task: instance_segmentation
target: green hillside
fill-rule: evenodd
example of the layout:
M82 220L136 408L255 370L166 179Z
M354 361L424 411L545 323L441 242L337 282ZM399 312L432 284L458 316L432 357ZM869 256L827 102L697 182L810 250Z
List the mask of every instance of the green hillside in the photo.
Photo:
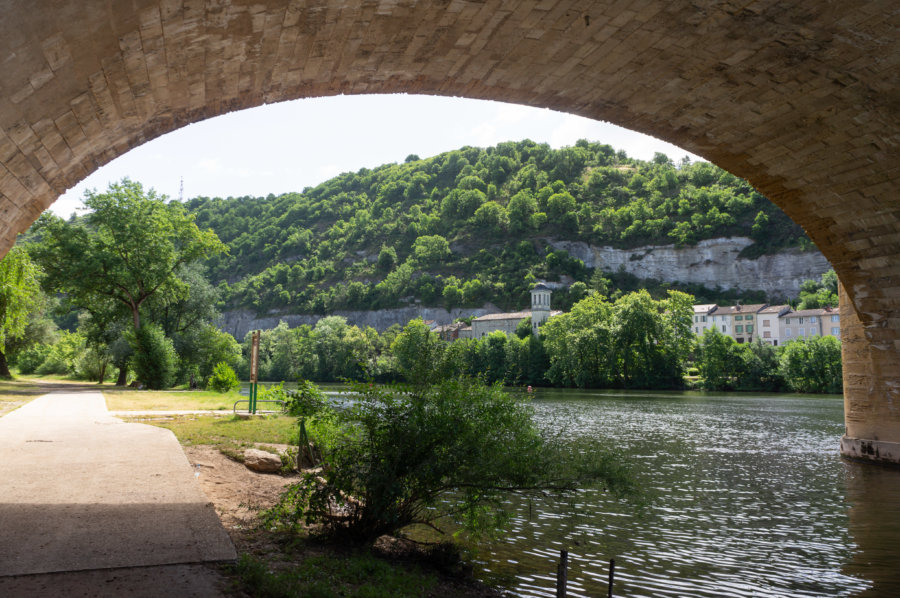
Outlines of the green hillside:
M528 291L536 279L555 281L565 276L584 284L554 296L554 304L564 307L588 287L606 284L579 261L549 247L547 239L575 240L623 248L674 243L684 245L715 237L748 236L757 241L744 252L757 256L792 246L812 246L802 230L746 182L706 162L675 164L660 153L650 162L633 159L607 145L584 141L556 151L546 145L522 140L485 148L466 147L426 159L409 156L405 162L340 175L314 188L278 196L192 199L186 203L201 228L212 228L230 250L208 262L210 279L221 288L226 307L322 314L338 309L374 309L401 306L418 299L423 305L479 306L488 300L505 309L527 304ZM639 282L610 272L614 286L640 286Z

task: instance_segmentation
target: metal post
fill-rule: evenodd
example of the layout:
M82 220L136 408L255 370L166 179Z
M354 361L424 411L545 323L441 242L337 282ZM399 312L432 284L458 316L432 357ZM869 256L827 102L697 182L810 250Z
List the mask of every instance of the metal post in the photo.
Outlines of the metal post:
M609 574L608 593L608 598L613 598L613 589L614 577L615 563L615 559L611 559L610 562Z
M567 574L568 554L567 550L560 550L560 562L558 566L557 577L557 583L556 598L566 598L567 588Z
M250 381L249 414L255 414L257 410L257 394L258 372L258 363L260 336L261 331L257 330L252 333L251 342L250 377Z

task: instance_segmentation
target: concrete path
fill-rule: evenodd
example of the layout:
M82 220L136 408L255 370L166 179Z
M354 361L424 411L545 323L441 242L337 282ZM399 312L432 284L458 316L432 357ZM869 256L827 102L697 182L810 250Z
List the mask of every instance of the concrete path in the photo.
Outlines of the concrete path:
M0 419L0 576L231 560L237 558L234 547L194 477L192 469L174 435L168 430L141 424L125 423L109 415L100 392L53 393L39 398Z

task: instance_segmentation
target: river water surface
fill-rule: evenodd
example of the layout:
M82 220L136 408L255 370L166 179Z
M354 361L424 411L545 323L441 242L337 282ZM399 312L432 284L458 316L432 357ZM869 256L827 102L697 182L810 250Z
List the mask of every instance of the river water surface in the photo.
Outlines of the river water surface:
M540 389L534 402L540 421L573 437L589 436L616 448L634 464L638 482L651 498L642 510L597 491L584 491L564 502L514 502L515 516L506 539L478 547L480 576L521 596L555 596L555 572L561 548L569 551L569 597L606 596L609 559L616 558L614 596L726 597L730 596L799 597L846 596L900 596L900 470L844 461L837 452L843 429L843 402L839 396L776 395L765 396L688 393L550 390Z

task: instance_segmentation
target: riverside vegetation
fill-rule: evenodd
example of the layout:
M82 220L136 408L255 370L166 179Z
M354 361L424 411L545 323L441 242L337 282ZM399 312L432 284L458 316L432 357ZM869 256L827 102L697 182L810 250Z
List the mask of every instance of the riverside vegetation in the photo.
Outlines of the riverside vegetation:
M693 367L706 374L711 387L822 390L837 388L831 360L824 375L805 375L799 384L786 351L728 346L728 341L695 343L688 326L691 301L714 299L715 291L699 288L695 296L649 283L645 290L634 277L588 269L578 260L546 246L549 236L622 246L658 243L688 244L710 237L740 233L756 240L747 250L751 255L809 243L801 231L745 182L709 164L683 161L677 166L660 153L650 162L635 160L604 145L582 141L561 151L527 141L483 149L471 148L343 175L301 193L266 198L210 199L170 202L127 178L85 198L88 214L66 220L44 214L2 264L4 299L0 304L0 367L9 359L23 373L67 375L100 381L113 376L120 385L136 378L144 388L165 388L173 385L235 387L231 369L247 379L247 339L235 339L215 327L221 309L232 307L272 310L286 307L323 314L340 307L377 308L414 301L448 307L481 305L488 298L502 306L520 305L537 278L570 281L553 299L569 313L550 320L536 339L524 328L512 339L501 334L449 344L427 341L428 350L439 351L441 375L480 375L490 382L636 388L680 388ZM265 379L357 380L396 381L409 379L408 354L424 347L419 323L380 332L349 325L339 316L325 316L314 325L289 329L283 324L263 334L261 375ZM804 285L800 305L832 301L832 277ZM714 377L701 360L714 360L717 350L729 354ZM763 363L767 376L756 375Z
M315 524L330 535L361 543L417 525L487 533L504 525L503 496L509 492L567 492L594 482L616 491L628 488L618 460L591 446L567 447L535 427L526 399L503 391L499 385L547 384L582 387L681 388L694 367L710 388L762 388L828 392L840 385L840 357L833 338L799 340L776 349L759 344L739 345L712 332L698 342L690 332L693 295L613 273L592 271L566 253L548 249L548 236L623 246L659 243L689 244L708 237L742 234L757 240L747 251L752 255L809 243L800 230L746 183L708 164L673 163L660 154L651 162L632 160L606 146L584 142L559 151L524 142L460 151L341 176L314 189L278 197L170 202L128 179L86 195L87 215L64 220L45 214L0 267L0 356L20 372L137 382L149 389L202 386L228 391L248 372L248 347L214 326L220 309L238 307L264 311L294 306L311 313L327 313L341 307L378 308L418 301L447 307L479 305L489 298L504 308L520 305L537 278L572 281L556 302L568 312L547 322L537 338L526 321L512 338L501 333L453 343L442 342L420 319L379 333L332 315L293 330L284 324L263 333L260 350L261 376L270 379L405 381L410 387L361 386L355 406L338 412L312 401L296 426L307 459L323 467L318 477L305 477L266 516L269 526L294 531L300 522ZM251 560L243 560L239 574L264 584L273 578ZM805 300L828 301L828 280L804 285ZM715 290L696 288L703 300L719 300ZM184 428L182 434L208 435L210 431Z

